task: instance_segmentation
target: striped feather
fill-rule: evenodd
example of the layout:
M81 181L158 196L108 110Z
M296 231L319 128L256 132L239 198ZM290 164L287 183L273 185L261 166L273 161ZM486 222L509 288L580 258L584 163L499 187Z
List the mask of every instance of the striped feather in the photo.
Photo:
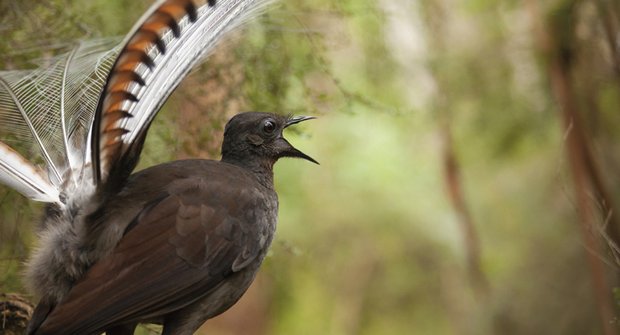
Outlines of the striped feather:
M270 1L262 0L223 0L215 1L193 0L166 0L157 2L138 22L126 39L121 52L111 71L100 98L91 135L93 173L97 185L105 184L110 174L122 178L134 169L147 131L153 119L169 96L191 69L213 50L223 34L254 16Z

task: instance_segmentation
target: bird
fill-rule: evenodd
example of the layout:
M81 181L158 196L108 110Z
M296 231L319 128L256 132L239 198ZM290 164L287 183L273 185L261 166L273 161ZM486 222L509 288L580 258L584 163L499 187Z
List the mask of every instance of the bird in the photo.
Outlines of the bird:
M91 219L105 223L111 217L117 221L119 213L123 213L125 231L117 246L110 253L91 266L84 276L70 290L67 296L42 319L31 327L29 334L43 335L60 334L98 334L104 331L109 335L131 335L139 322L163 323L163 335L178 334L191 334L207 320L225 311L237 301L251 284L273 238L277 222L278 201L273 182L273 165L281 157L296 157L317 163L314 159L295 148L282 136L285 127L313 118L309 117L287 117L269 113L248 112L236 115L225 126L221 161L195 159L170 162L148 168L132 175L116 197L111 198ZM143 204L126 216L126 203L137 203Z
M26 264L25 279L33 295L39 298L28 329L28 334L131 334L137 323L146 322L164 323L164 334L189 334L205 320L224 311L238 299L252 280L272 239L277 211L277 198L273 190L272 166L279 157L295 157L317 162L290 145L282 136L283 129L311 117L287 117L269 113L249 112L234 116L225 127L221 161L190 160L165 163L134 173L150 126L166 100L192 68L204 60L227 33L258 16L273 1L267 0L157 0L141 17L122 41L107 38L81 41L70 51L41 62L41 68L0 72L0 181L31 199L47 203L38 230L38 245ZM30 157L17 150L24 147L39 154ZM10 146L8 141L18 141L17 149Z

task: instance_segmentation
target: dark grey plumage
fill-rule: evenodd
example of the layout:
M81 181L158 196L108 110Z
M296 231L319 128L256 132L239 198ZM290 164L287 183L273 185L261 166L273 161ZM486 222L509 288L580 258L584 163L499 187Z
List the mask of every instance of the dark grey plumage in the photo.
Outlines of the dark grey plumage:
M226 127L220 162L205 160L185 160L158 165L132 175L118 194L108 196L85 220L99 234L109 234L103 243L115 244L103 255L68 290L58 305L41 303L31 325L30 334L97 334L107 330L109 334L131 334L138 322L155 322L164 324L163 334L191 334L206 320L223 312L239 299L253 280L272 240L277 220L278 201L273 186L273 165L280 157L296 157L313 160L290 145L281 135L285 127L309 118L289 118L267 113L244 113L233 117Z

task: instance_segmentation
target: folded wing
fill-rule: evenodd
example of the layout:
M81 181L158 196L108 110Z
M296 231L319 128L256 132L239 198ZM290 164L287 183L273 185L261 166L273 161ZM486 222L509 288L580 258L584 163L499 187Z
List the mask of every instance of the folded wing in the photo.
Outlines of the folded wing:
M73 288L65 300L55 308L34 333L38 335L55 334L90 334L102 332L114 325L135 323L147 320L156 320L173 311L177 311L212 294L228 278L236 274L240 276L236 294L241 295L253 277L253 272L239 273L256 261L266 246L258 225L249 219L248 210L255 207L255 200L250 193L229 193L227 197L221 198L225 183L207 183L201 178L192 177L175 182L174 191L145 206L143 211L137 216L130 231L126 234L112 253L94 265L88 272ZM212 313L220 313L225 305L219 306L219 301L215 299ZM221 201L237 203L231 210L221 206Z

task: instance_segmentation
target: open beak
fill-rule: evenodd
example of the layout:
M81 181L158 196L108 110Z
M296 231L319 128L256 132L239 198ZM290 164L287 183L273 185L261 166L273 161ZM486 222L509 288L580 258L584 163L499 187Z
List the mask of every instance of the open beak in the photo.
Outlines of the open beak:
M292 157L301 158L307 160L316 164L320 164L316 160L295 148L285 139L281 138L285 147L281 152L281 157ZM290 126L307 120L316 119L316 117L310 116L298 116L289 118L287 122L285 123L284 128L286 128Z

